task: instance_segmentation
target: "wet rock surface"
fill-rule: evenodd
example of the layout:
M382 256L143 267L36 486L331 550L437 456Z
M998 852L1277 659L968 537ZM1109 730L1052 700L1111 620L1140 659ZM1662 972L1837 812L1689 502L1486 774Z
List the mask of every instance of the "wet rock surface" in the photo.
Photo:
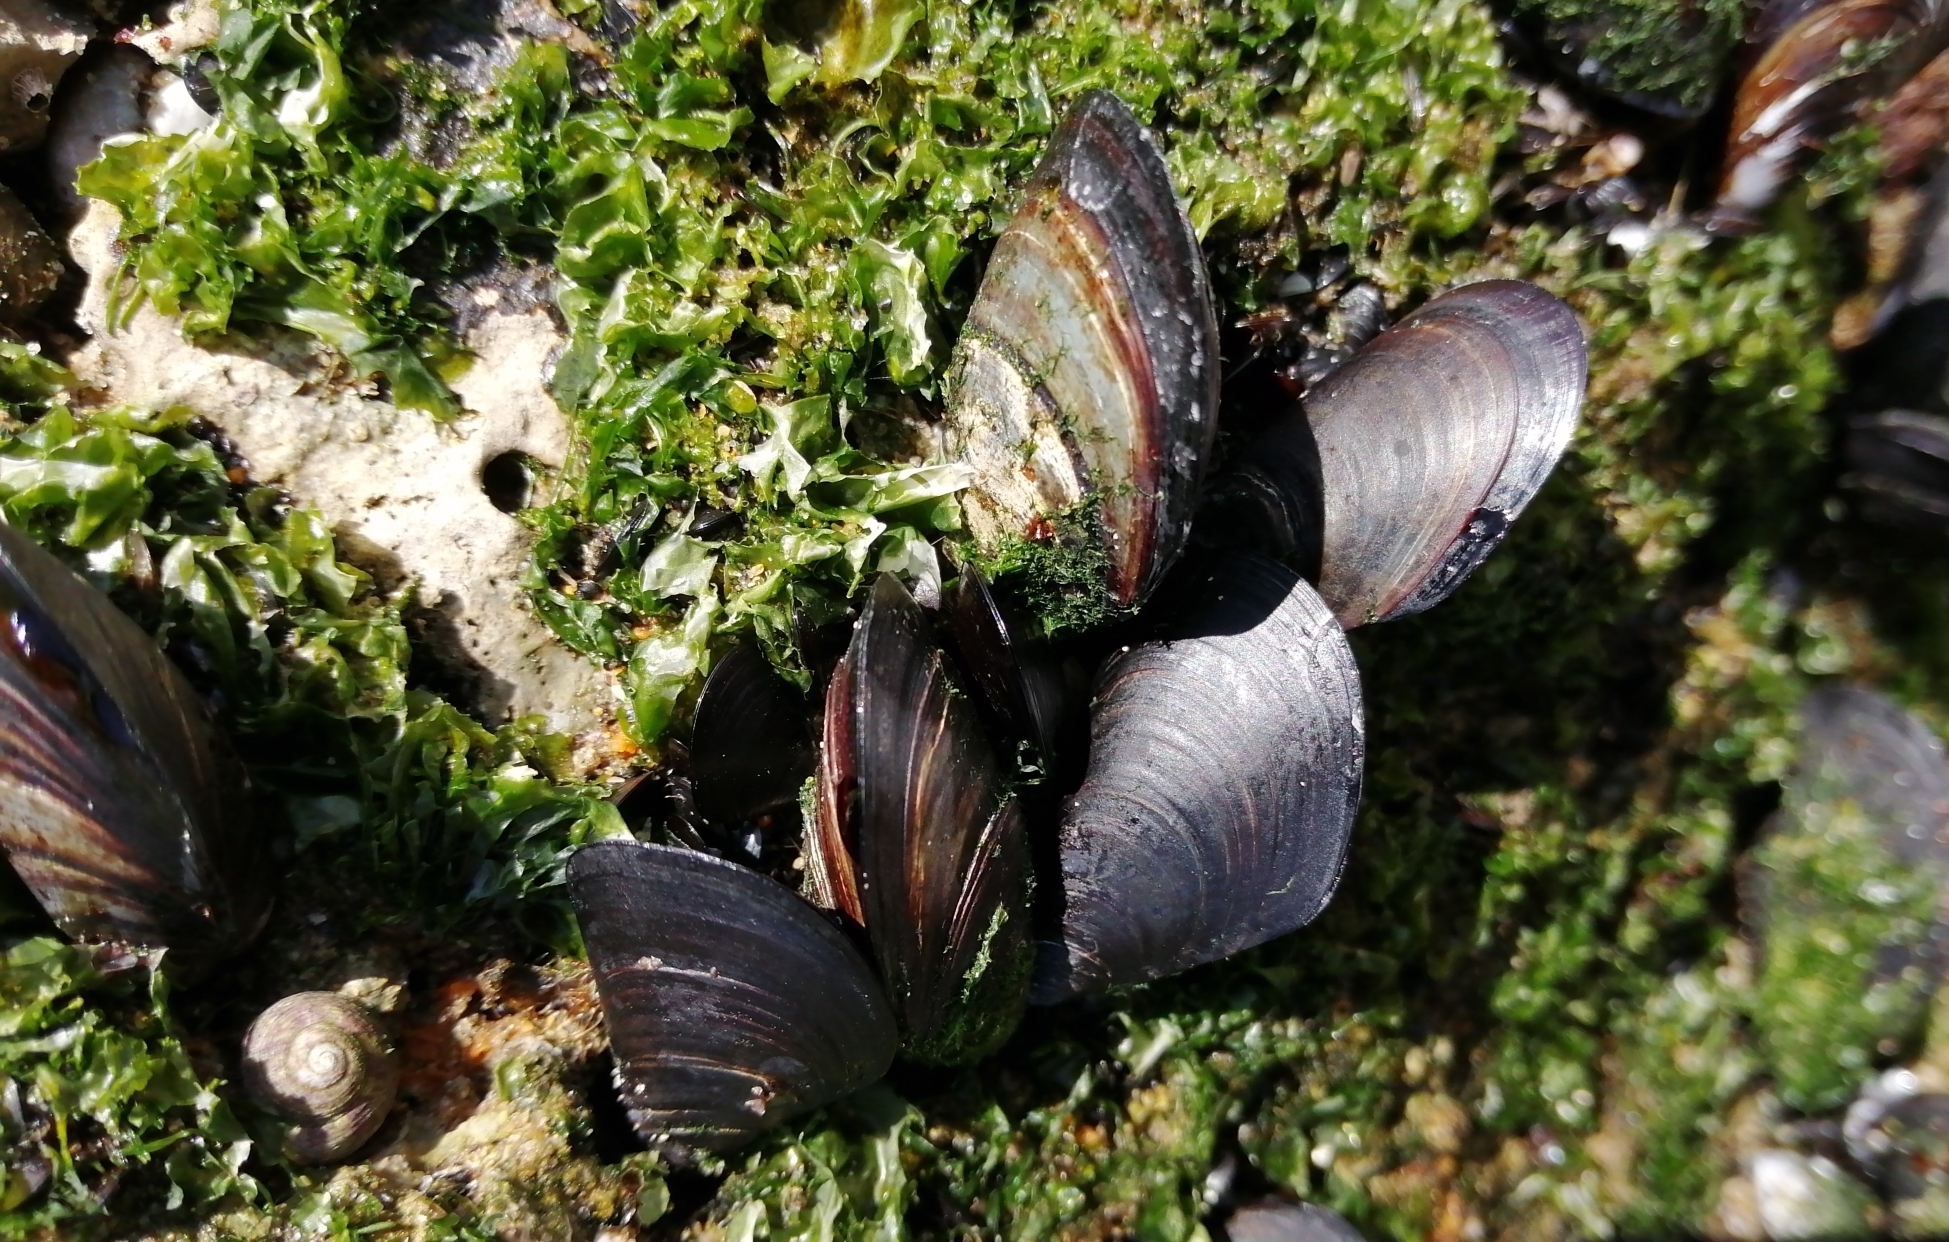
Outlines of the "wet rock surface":
M116 270L114 210L96 203L70 236L70 253L91 279L79 316L96 335L72 361L78 375L105 392L142 393L153 406L188 405L224 431L261 481L285 488L298 502L316 508L339 535L341 551L390 591L414 583L430 651L456 691L490 720L539 714L551 729L578 738L584 763L597 767L608 758L605 720L613 702L603 670L557 643L527 608L523 584L533 537L517 518L497 507L483 487L483 471L502 454L517 453L547 467L559 467L567 450L566 424L545 387L545 375L562 338L543 310L483 317L464 339L479 361L454 384L470 412L449 425L391 406L371 386L345 382L330 359L296 338L210 350L184 341L177 325L143 304L111 326L105 291Z
M8 0L0 6L0 152L25 150L38 144L47 130L49 112L63 76L88 45L98 26L90 17L54 0Z

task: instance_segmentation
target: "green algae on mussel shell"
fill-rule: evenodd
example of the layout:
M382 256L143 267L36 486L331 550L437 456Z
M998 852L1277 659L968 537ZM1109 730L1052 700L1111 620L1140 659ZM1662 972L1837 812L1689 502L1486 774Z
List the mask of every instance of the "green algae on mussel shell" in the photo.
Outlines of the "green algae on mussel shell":
M1011 547L1053 539L1075 544L1091 572L1049 589L1086 595L1108 612L1134 609L1148 597L1185 544L1198 489L1216 430L1220 373L1217 322L1205 261L1156 142L1115 95L1091 90L1064 117L993 254L949 366L944 435L946 455L971 465L975 479L962 500L969 530L984 553L1006 569Z
M1039 945L1033 1001L1043 1005L1104 988L1145 982L1228 956L1294 930L1318 916L1337 886L1360 792L1365 750L1359 676L1345 635L1319 596L1292 569L1254 554L1228 553L1217 557L1186 595L1199 601L1158 640L1134 646L1111 660L1099 677L1092 711L1090 764L1082 785L1065 805L1060 837L1059 932Z
M242 770L182 675L133 621L26 535L0 524L0 717L0 843L10 864L63 932L82 941L116 941L170 950L167 960L193 972L237 951L253 938L268 916L271 897L263 828L254 822Z
M624 840L607 840L584 846L569 859L569 881L615 1061L616 1086L633 1127L645 1142L676 1161L734 1149L795 1116L849 1094L882 1077L896 1055L897 1034L885 994L865 959L844 935L801 897L762 874L701 852Z
M899 1021L905 1054L922 1061L956 1063L973 1060L999 1044L1014 1028L1025 1002L1031 954L1028 930L1029 860L1022 808L1006 785L974 701L952 675L920 608L897 578L883 573L876 583L828 688L815 813L807 833L807 875L813 899L865 929Z
M1939 0L1773 0L1754 17L1756 33L1766 41L1738 85L1711 223L1723 229L1749 229L1806 157L1857 115L1859 108L1900 85L1949 44L1949 5Z
M1263 549L1317 578L1320 593L1345 627L1417 614L1447 598L1489 555L1551 473L1575 430L1586 382L1587 350L1576 313L1558 298L1526 282L1496 280L1467 285L1440 296L1374 340L1311 391L1300 409L1276 422L1246 455L1246 463L1224 487L1230 507L1250 513L1239 521Z

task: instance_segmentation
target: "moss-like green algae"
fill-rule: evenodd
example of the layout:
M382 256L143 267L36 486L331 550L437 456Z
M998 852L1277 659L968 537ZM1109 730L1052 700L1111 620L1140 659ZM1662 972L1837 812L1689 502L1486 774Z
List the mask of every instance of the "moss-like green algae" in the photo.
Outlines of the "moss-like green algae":
M1847 277L1830 229L1849 213L1792 200L1765 234L1730 243L1670 229L1628 258L1584 230L1490 225L1490 179L1525 97L1507 81L1487 12L1467 3L924 7L874 6L912 27L870 86L851 80L881 55L801 46L747 5L677 4L659 11L617 63L611 98L556 112L550 187L576 347L557 379L576 404L587 449L541 524L543 570L566 563L584 531L700 503L741 508L747 536L692 549L635 540L595 601L536 586L569 641L634 668L635 727L648 741L680 706L717 627L752 627L788 662L793 611L831 613L867 567L954 523L946 483L849 450L841 430L926 403L981 252L1066 96L1107 85L1157 122L1230 312L1253 309L1304 250L1346 245L1362 274L1405 304L1471 272L1530 275L1569 297L1592 331L1594 380L1585 429L1563 470L1475 581L1429 617L1355 635L1368 689L1372 769L1347 884L1320 925L1242 958L1118 998L1037 1015L998 1058L953 1076L902 1075L878 1090L740 1155L694 1230L706 1237L950 1236L1191 1238L1214 1166L1335 1205L1372 1232L1402 1237L1651 1235L1698 1229L1733 1158L1722 1140L1728 1109L1766 1089L1767 1054L1745 1025L1759 995L1724 895L1753 801L1787 770L1791 709L1812 675L1891 668L1858 631L1838 656L1823 597L1804 607L1775 578L1785 555L1815 523L1827 433L1817 414L1837 380L1822 334ZM317 848L373 837L352 793ZM1894 615L1928 617L1937 601L1895 593ZM695 565L711 564L705 596L643 584L696 583ZM302 1236L348 1216L283 1217ZM1939 682L1909 671L1911 695Z

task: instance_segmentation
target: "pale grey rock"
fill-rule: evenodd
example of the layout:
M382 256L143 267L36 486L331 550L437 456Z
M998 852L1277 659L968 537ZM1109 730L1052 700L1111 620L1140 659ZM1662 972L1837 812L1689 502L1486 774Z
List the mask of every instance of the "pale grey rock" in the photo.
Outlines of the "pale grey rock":
M561 339L545 310L483 315L465 335L480 361L454 387L470 411L448 426L378 399L371 387L334 379L336 361L297 336L209 350L184 341L176 324L144 304L108 331L105 280L117 266L112 247L119 221L112 207L94 202L68 241L73 258L91 277L79 318L95 336L70 363L84 381L118 400L153 407L187 405L223 430L246 458L256 479L285 488L299 504L318 510L339 536L341 553L390 589L415 580L429 620L425 635L459 697L489 720L538 713L552 729L576 737L579 766L593 772L611 758L607 737L617 694L611 675L559 644L531 612L522 585L533 537L518 519L495 508L482 489L482 468L501 453L518 452L550 468L561 465L569 444L566 422L543 385L549 358Z

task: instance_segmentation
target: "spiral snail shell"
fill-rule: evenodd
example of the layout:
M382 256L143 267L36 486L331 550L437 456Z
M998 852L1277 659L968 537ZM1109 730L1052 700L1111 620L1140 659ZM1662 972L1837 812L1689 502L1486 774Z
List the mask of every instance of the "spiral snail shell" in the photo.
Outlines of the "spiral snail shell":
M334 992L306 992L284 997L260 1014L245 1034L242 1052L242 1084L253 1102L280 1120L286 1157L298 1164L329 1163L352 1154L376 1132L392 1107L399 1074L392 1046L365 1005Z

